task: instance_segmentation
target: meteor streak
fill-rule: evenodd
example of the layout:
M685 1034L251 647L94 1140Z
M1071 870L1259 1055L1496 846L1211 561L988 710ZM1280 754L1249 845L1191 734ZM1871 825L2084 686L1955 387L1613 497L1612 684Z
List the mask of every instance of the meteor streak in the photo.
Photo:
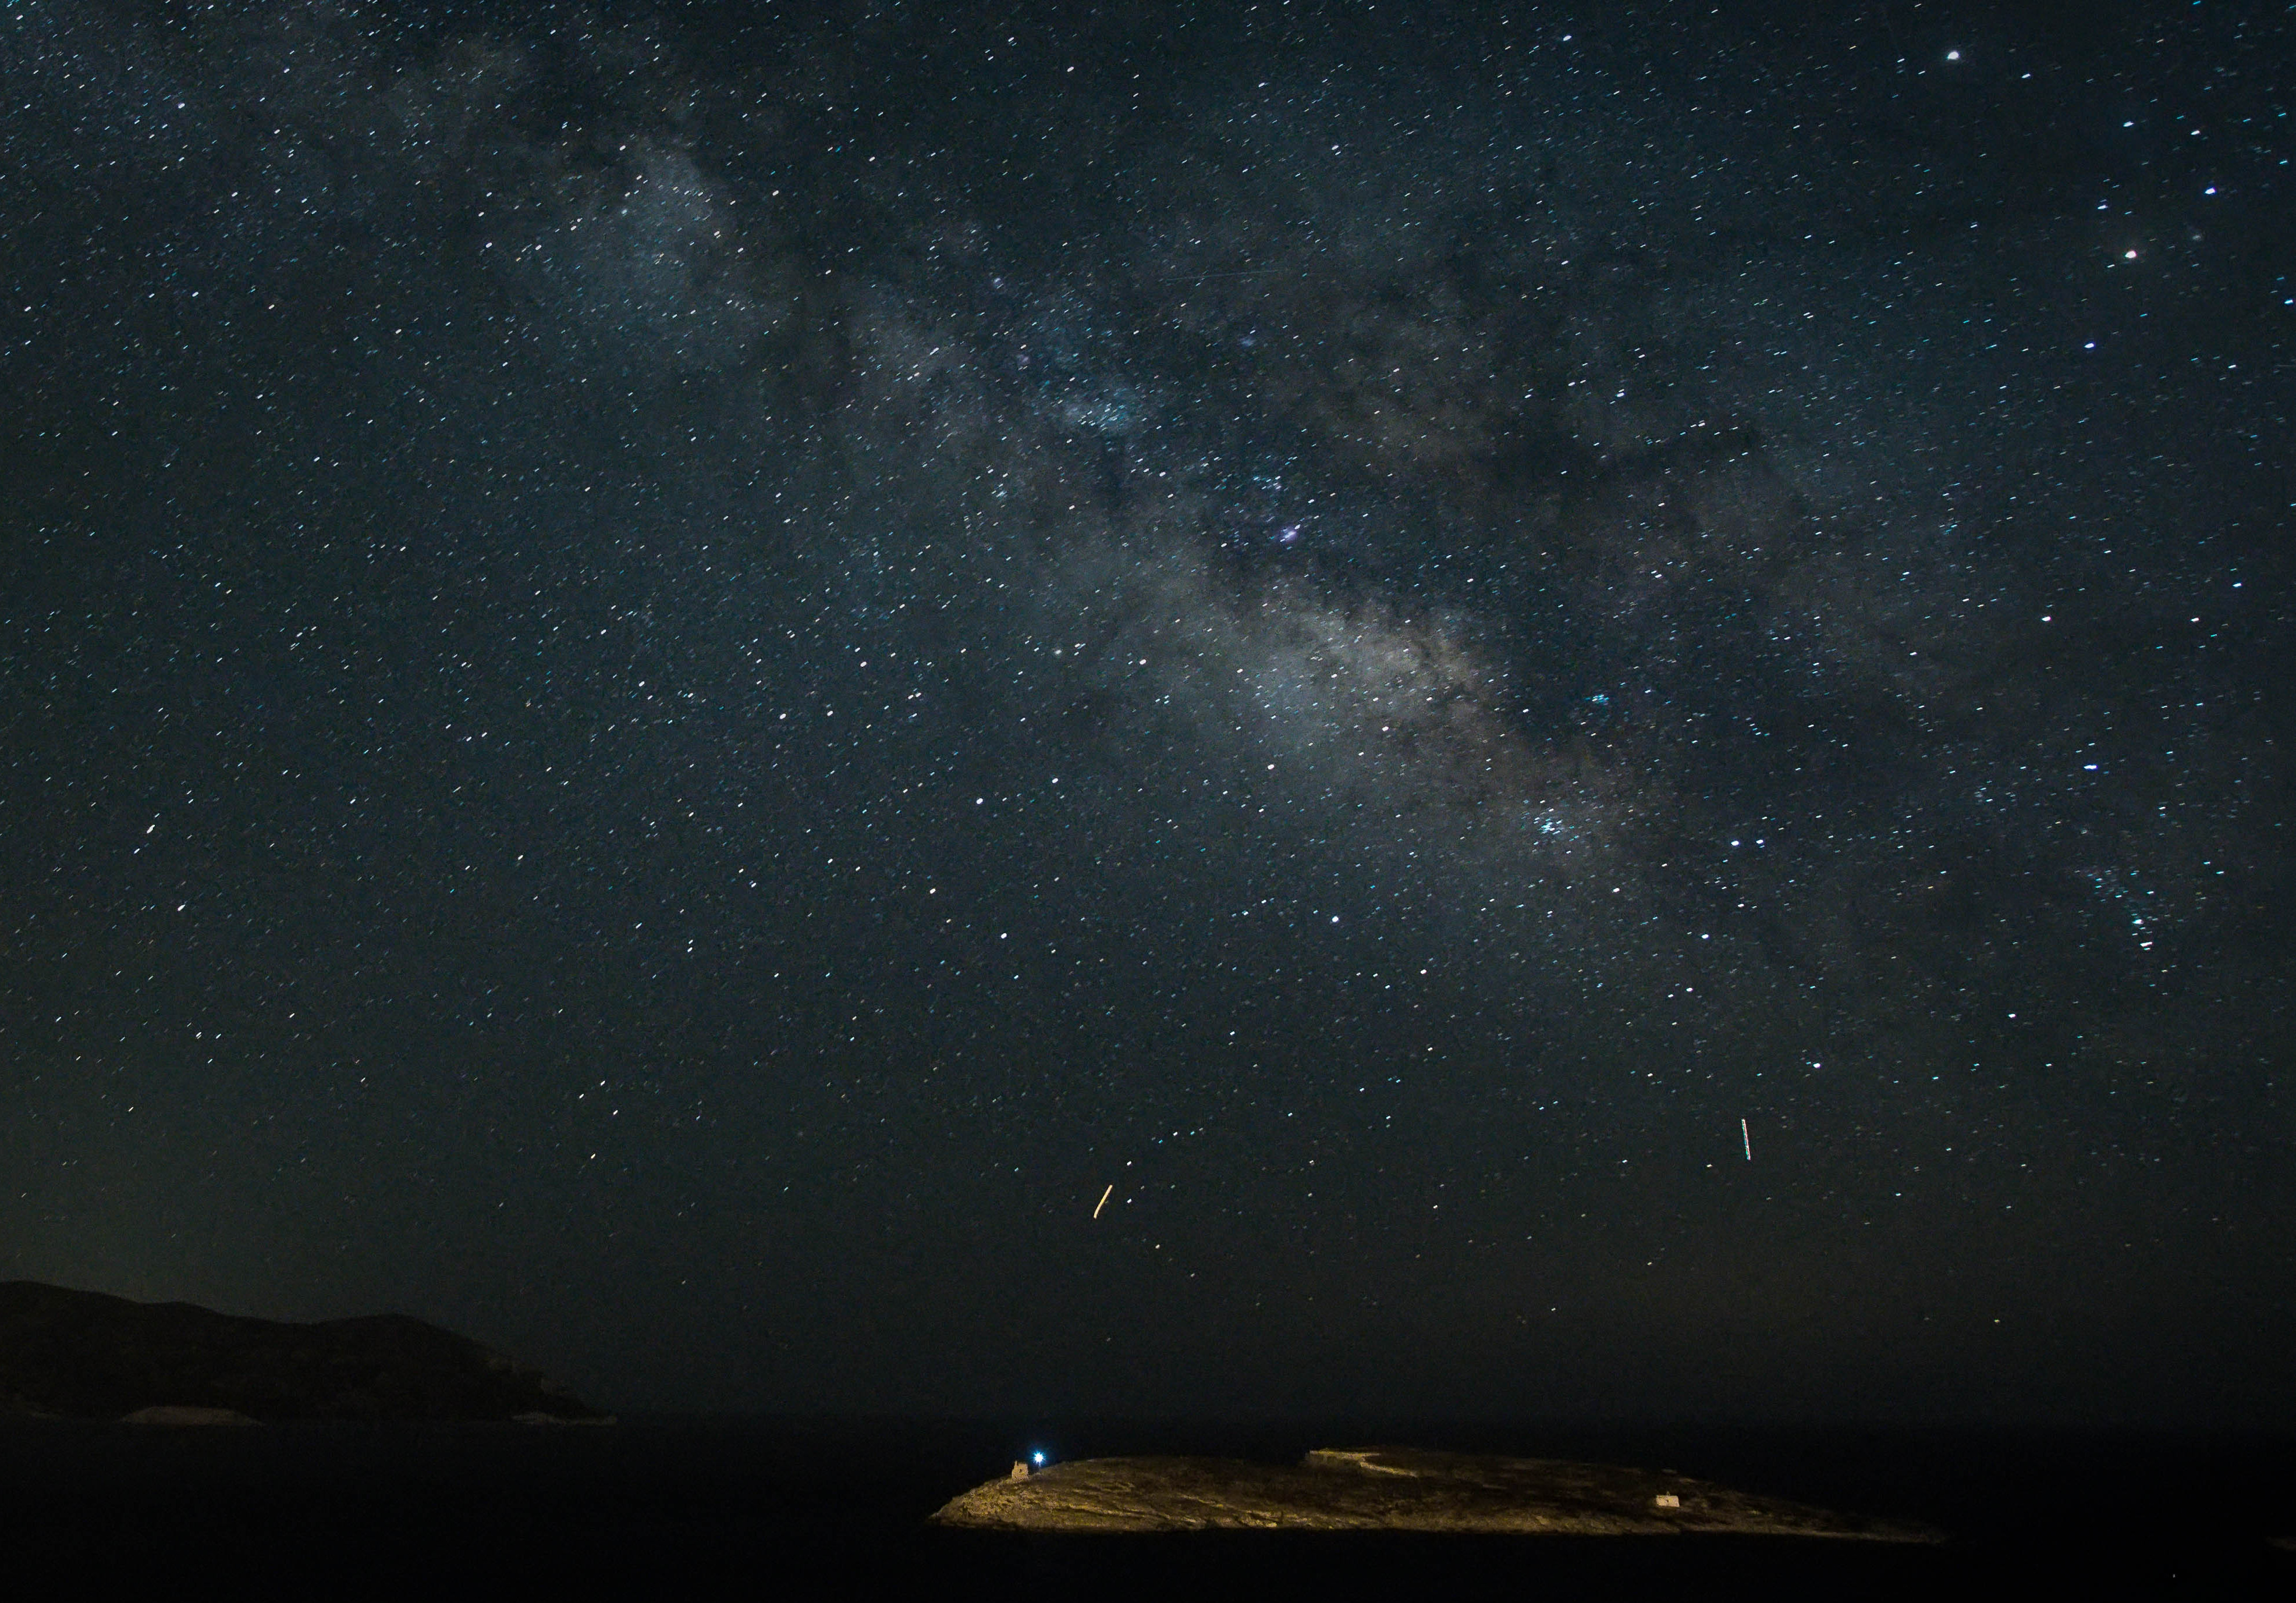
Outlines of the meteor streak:
M1097 1219L1113 1190L1113 1185L1111 1182L1093 1211L1092 1218Z

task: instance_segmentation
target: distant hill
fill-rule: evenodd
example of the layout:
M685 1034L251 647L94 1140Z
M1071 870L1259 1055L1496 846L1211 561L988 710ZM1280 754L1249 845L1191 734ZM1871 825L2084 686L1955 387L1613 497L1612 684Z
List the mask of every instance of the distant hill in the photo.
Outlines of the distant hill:
M0 1282L0 1416L175 1421L238 1414L258 1421L315 1420L601 1421L603 1417L545 1376L463 1337L410 1317L385 1314L305 1324L232 1316L185 1303L148 1304L30 1281Z

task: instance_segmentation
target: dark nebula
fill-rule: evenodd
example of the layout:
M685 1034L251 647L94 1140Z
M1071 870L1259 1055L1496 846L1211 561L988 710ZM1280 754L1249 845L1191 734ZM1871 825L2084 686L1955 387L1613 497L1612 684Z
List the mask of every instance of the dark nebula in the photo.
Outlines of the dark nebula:
M2290 417L2296 50L2284 16L2239 7L1737 6L704 4L660 8L23 1L0 28L0 1273L291 1319L398 1309L520 1354L610 1408L2231 1421L2296 1418L2296 1103L2289 1086Z

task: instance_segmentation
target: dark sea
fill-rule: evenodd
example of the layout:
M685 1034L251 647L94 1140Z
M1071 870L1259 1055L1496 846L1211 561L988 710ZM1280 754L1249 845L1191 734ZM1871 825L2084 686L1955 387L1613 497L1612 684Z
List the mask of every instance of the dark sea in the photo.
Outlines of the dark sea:
M188 1428L37 1423L0 1428L0 1495L12 1595L28 1598L127 1584L229 1586L236 1595L378 1595L846 1596L994 1592L1011 1598L1212 1597L1948 1598L1972 1585L2042 1597L2296 1597L2296 1553L2268 1539L2296 1536L2296 1442L2285 1437L1529 1426L1067 1423L1056 1429L994 1422L638 1419L609 1427L281 1426ZM1726 1537L1488 1539L1233 1533L1168 1537L985 1536L930 1527L933 1509L1036 1447L1062 1457L1186 1452L1287 1461L1314 1445L1406 1444L1644 1465L1841 1509L1922 1521L1948 1533L1935 1547Z

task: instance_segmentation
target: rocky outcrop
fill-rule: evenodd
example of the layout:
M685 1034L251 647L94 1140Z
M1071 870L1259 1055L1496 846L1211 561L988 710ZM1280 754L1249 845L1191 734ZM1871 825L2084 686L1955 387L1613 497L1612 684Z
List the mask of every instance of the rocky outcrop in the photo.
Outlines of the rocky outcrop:
M1596 1535L1731 1533L1919 1542L1937 1540L1932 1532L1748 1494L1666 1472L1577 1463L1393 1449L1318 1450L1295 1466L1195 1458L1112 1458L1060 1464L1027 1476L989 1482L949 1501L933 1517L943 1525L1012 1531L1169 1532L1218 1528Z
M190 1405L157 1405L136 1410L120 1417L119 1423L169 1427L260 1424L258 1420L231 1409Z
M29 1281L0 1283L0 1414L172 1424L211 1422L235 1415L250 1420L603 1420L603 1417L541 1374L472 1341L413 1318L390 1314L305 1324L236 1317L185 1303L146 1304Z

